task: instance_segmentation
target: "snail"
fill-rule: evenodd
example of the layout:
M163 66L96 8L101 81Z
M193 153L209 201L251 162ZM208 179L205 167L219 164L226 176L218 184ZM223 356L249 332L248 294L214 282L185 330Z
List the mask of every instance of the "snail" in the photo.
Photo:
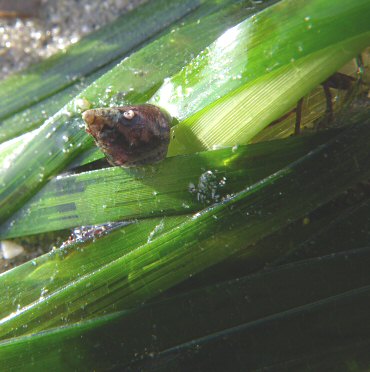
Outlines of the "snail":
M170 129L171 117L166 112L154 105L146 104L144 105L132 105L117 107L90 109L85 111L82 116L86 124L86 131L94 137L96 145L101 149L106 156L109 163L113 165L128 167L155 163L165 158L166 156L170 139Z

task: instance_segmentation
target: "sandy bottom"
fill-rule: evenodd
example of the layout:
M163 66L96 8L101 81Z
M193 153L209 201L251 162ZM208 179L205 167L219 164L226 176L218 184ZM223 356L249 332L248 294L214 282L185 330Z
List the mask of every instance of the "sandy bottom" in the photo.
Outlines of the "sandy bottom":
M65 48L72 43L76 42L83 36L110 22L126 12L147 1L144 0L107 0L103 1L93 0L29 0L25 1L9 0L6 9L4 4L0 13L12 8L19 12L21 8L30 17L22 18L12 18L4 17L0 18L0 80L11 73L21 70Z

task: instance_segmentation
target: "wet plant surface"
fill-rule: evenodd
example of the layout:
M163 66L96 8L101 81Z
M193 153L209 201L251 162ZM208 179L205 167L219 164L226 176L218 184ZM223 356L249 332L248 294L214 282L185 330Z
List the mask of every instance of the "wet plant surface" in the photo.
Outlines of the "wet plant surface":
M370 6L365 2L333 4L325 0L294 2L205 1L169 2L162 0L155 6L151 3L115 22L117 29L108 27L76 44L65 56L59 56L55 65L50 61L2 84L0 168L0 235L3 240L13 240L24 247L25 255L7 261L14 268L0 274L0 367L5 371L10 365L40 369L50 368L150 370L242 369L332 367L369 364L368 353L364 352L369 343L367 306L369 291L368 262L369 144L369 26ZM83 91L74 79L62 78L73 70L89 82ZM126 24L143 25L135 36L118 32ZM39 122L43 104L52 109L46 122ZM24 127L10 125L24 115L29 119ZM336 31L349 23L346 34ZM113 42L111 31L119 36L119 42Z

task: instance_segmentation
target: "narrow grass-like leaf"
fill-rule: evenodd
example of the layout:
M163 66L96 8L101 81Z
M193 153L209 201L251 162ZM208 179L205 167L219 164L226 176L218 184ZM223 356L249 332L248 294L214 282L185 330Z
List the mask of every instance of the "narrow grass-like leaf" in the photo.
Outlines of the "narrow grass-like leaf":
M84 38L78 43L69 47L66 51L58 54L46 60L19 74L12 76L0 83L0 118L4 118L64 88L85 75L94 71L127 52L180 18L200 4L199 0L174 1L159 0L143 5L124 15L111 24Z
M182 71L166 81L153 98L155 102L169 110L175 117L182 120L209 105L221 97L245 84L288 65L293 64L315 52L341 42L357 37L370 31L369 26L370 7L368 1L362 0L350 3L344 0L335 2L324 0L284 0L266 9L255 16L242 22L225 33L189 63Z
M178 370L204 366L227 369L240 354L240 368L266 368L301 367L310 361L322 368L321 356L343 351L342 360L358 345L361 352L368 343L368 329L359 323L368 323L367 307L369 292L366 249L280 268L238 281L208 288L154 304L140 305L170 289L165 296L198 286L200 273L213 284L219 277L210 271L240 256L248 266L256 260L264 264L304 245L305 238L320 237L319 222L329 222L336 210L342 219L348 214L351 223L366 217L367 203L355 213L351 208L336 206L344 191L370 176L368 146L370 139L369 116L365 115L330 141L302 157L305 139L293 139L266 144L174 157L152 167L126 171L116 168L60 177L50 183L59 200L46 199L47 186L36 210L49 209L45 216L73 218L71 211L54 213L53 208L78 206L77 211L87 210L93 196L99 193L95 206L101 208L96 217L102 220L138 217L129 226L121 227L91 241L66 245L0 276L0 339L0 355L4 355L5 367L25 365L17 356L31 357L29 368L56 364L69 368L104 369L115 368L142 369L153 366L152 354L144 361L147 352L161 353L154 359L157 366ZM339 0L338 9L325 0L297 1L283 0L275 8L242 23L251 25L246 42L251 51L246 75L232 75L244 62L230 61L231 70L224 74L207 76L218 60L221 73L223 60L217 57L218 49L211 47L200 55L209 57L205 63L197 57L188 66L198 60L197 72L204 80L176 80L186 69L165 82L157 97L167 99L165 87L174 81L177 85L173 101L165 107L184 110L183 121L174 128L169 155L188 153L221 145L246 143L272 120L291 107L297 99L368 42L370 31L363 20L370 7L362 0L354 4ZM0 151L4 172L0 171L0 185L13 182L14 189L5 189L3 196L26 207L17 215L36 222L31 205L24 205L23 192L29 197L53 174L74 161L78 165L97 156L87 152L92 141L79 136L80 109L75 99L37 132L1 146ZM95 106L146 102L161 83L162 69L172 75L192 58L181 62L190 49L171 48L187 34L197 47L204 48L195 32L202 25L208 38L214 40L212 19L220 20L218 27L224 26L222 16L246 18L238 4L197 22L188 22L136 53L88 88L81 96ZM201 178L211 171L217 180L221 170L226 177L225 192L243 190L191 216L182 214L202 207L204 193L199 191L201 183L210 191L210 203L219 200L211 180ZM169 56L169 62L145 71L153 45L170 47L156 53ZM285 44L274 50L274 26L281 27L277 19L287 24ZM295 145L276 156L274 145L283 143ZM171 328L161 334L152 328L154 318L159 325ZM230 45L236 56L245 57L237 42ZM43 353L34 365L29 347ZM354 27L340 39L336 34L339 24L344 29ZM66 195L65 189L83 187L85 192ZM76 347L71 364L62 355ZM299 228L278 245L274 243L300 224ZM23 225L13 218L14 226L6 225L9 233ZM326 208L327 212L311 225L309 221ZM287 62L290 52L298 46L297 57ZM198 90L188 104L180 99ZM50 151L50 140L59 146L59 153ZM278 170L293 158L294 153L302 158ZM3 220L19 206L12 206L2 216ZM181 172L181 164L186 168L191 161L189 173ZM294 7L304 4L311 14ZM311 38L318 27L322 38ZM245 301L246 288L254 301ZM275 57L276 64L270 65L269 53ZM261 32L263 28L271 37L265 40ZM195 193L189 193L189 183L194 183ZM126 73L127 81L114 80ZM28 153L29 173L24 172ZM43 164L47 153L54 158ZM258 54L262 66L254 66ZM367 227L362 219L356 228ZM298 235L308 224L311 230ZM122 199L110 195L121 191ZM103 361L98 350L110 358ZM47 219L35 224L46 227ZM217 304L207 303L207 298L215 299ZM261 153L266 161L270 165L261 164ZM194 344L202 347L192 354ZM331 336L322 337L322 329ZM257 76L247 75L257 70ZM29 175L32 181L21 179ZM104 182L92 184L104 177ZM319 244L325 244L325 234ZM272 17L262 18L273 11Z
M0 142L7 141L35 129L45 122L48 118L52 116L70 101L78 94L103 74L115 66L122 59L120 59L101 68L97 71L67 87L63 90L59 91L27 108L16 113L0 121Z
M326 141L334 133L331 132L302 137L298 137L234 148L229 148L166 159L161 164L133 169L123 169L119 167L107 168L74 175L59 176L50 182L15 214L11 219L0 227L0 237L5 238L27 235L82 225L90 225L113 221L178 214L187 214L201 209L208 204L218 201L275 172Z
M182 281L191 275L199 272L217 263L249 246L253 254L253 244L268 234L278 230L326 202L359 180L366 178L370 175L368 145L370 138L369 120L360 125L353 126L323 146L255 185L240 192L230 199L204 210L176 227L145 244L116 260L111 262L93 273L77 278L72 282L53 292L42 293L35 302L24 304L16 311L2 318L0 332L2 338L34 332L61 324L66 324L115 310L129 308L137 305ZM26 279L18 283L17 292L7 291L6 296L13 299L18 292L22 294ZM6 273L1 278L6 281ZM106 238L108 243L110 234Z
M358 37L335 45L301 59L296 62L271 73L246 85L217 101L202 111L196 114L174 128L175 140L171 142L170 155L175 155L178 151L183 152L182 148L176 143L187 144L188 151L211 149L216 143L222 146L248 142L276 118L281 116L288 111L302 97L310 91L334 71L340 68L345 62L363 49L370 41L370 32Z
M143 48L129 57L86 89L80 96L91 102L93 106L107 106L126 102L143 103L149 98L167 76L175 73L196 53L198 53L228 27L238 22L252 12L251 8L246 8L243 2L225 8L221 11L202 19L200 23L194 20L179 27ZM0 170L0 221L4 221L44 184L49 176L57 173L85 149L91 145L91 140L83 130L84 124L81 117L77 99L75 99L51 118L39 129L27 134L27 144L19 142L13 153L3 160L3 166Z
M360 183L319 208L307 214L303 217L274 233L267 236L254 245L254 251L259 253L252 256L247 249L242 252L203 272L194 277L195 283L209 283L215 280L225 280L246 275L264 267L266 263L270 266L297 261L299 259L304 259L337 253L348 249L356 243L354 248L368 245L368 228L370 221L369 213L370 203L366 183ZM302 193L302 198L306 197Z
M128 254L131 250L144 244L171 229L185 220L187 216L147 219L141 222L131 221L129 225L122 228L111 231L109 235L97 238L92 243L91 239L85 242L77 242L65 245L46 254L13 269L0 276L1 285L0 290L2 301L0 309L0 317L6 317L10 311L16 313L18 309L36 301L49 293L56 292L60 289L71 284L80 277L88 275L99 270L110 262Z
M335 203L332 208L328 207L328 213L324 214L324 218L320 218L321 213L315 213L309 217L309 224L302 229L302 226L297 226L294 232L291 230L282 233L281 239L274 239L277 246L281 246L283 237L287 240L290 235L290 240L288 244L296 244L296 249L291 251L284 257L277 257L277 262L288 262L299 258L314 257L319 255L328 254L345 250L355 242L359 246L366 246L368 243L368 227L370 223L370 218L369 214L370 206L370 199L368 196L359 200L354 197L355 192L361 195L361 190L355 190L351 196L351 189L348 194L348 198L343 197ZM265 244L269 244L266 240Z
M247 250L214 267L198 276L197 281L208 282L210 277L220 277L225 279L245 275L252 270L264 267L267 261L271 266L303 259L332 254L346 250L355 243L360 247L368 245L368 228L370 221L369 214L370 202L369 197L357 198L352 193L357 192L359 195L361 191L357 190L346 192L316 210L275 233L268 236L257 243L255 249L259 254L251 258Z
M234 280L203 288L127 311L84 322L73 326L59 328L46 332L14 339L0 343L0 369L4 370L10 365L17 367L28 365L35 369L39 366L58 366L62 371L65 366L69 368L108 369L113 366L124 366L135 360L157 353L195 339L243 324L252 322L287 310L318 301L370 284L370 274L368 268L370 261L370 250L367 248L300 262ZM292 277L297 285L291 286Z
M340 359L339 370L348 370L347 366L349 362L353 360L354 352L360 350L360 359L365 361L367 367L370 359L364 348L370 346L368 305L370 293L370 286L368 285L321 301L277 314L194 340L138 362L128 366L132 370L144 370L154 365L159 370L166 370L187 371L197 368L215 370L226 370L231 367L236 370L258 370L262 369L281 370L312 370L311 361L320 366L322 358L326 359L334 352ZM329 367L318 370L333 370Z
M17 208L20 203L30 197L41 185L44 181L44 178L59 170L83 149L86 136L76 133L80 129L76 124L81 123L81 119L77 116L73 117L76 112L76 108L72 102L66 110L56 114L54 118L37 133L37 140L33 141L31 146L27 146L19 157L14 156L7 162L12 164L5 171L5 186L2 195L7 197L2 198L2 201L6 202L5 205L0 204L1 208L0 217L3 216L3 220L11 214ZM143 79L139 75L137 67L132 66L132 62L136 59L133 58L125 64L126 61L111 72L102 77L97 84L94 84L84 92L85 98L93 102L95 106L97 101L113 105L117 98L113 96L118 93L119 82L115 81L113 71L120 71L120 82L124 81L127 83L136 81L136 86L130 94L126 94L125 99L135 101L148 99L152 91L148 89L147 83L143 83ZM170 154L188 152L199 150L204 146L204 142L200 135L195 135L190 130L185 130L185 135L181 135L181 131L175 132L175 138L170 147ZM223 125L218 127L216 131L202 127L202 132L207 134L215 132L220 134L224 132L228 133L228 140L238 137L240 130L240 125L234 125L231 127L228 122L223 122ZM255 20L249 21L247 20L239 25L240 29L250 37L252 37L252 31L256 31L253 37L261 41L264 33L264 28L254 30L249 27ZM317 43L307 42L307 46L303 55L311 56L316 51L321 50L327 46L329 42L337 39L324 38L322 43ZM292 6L289 8L290 1L286 0L283 6L277 9L282 12L281 16L287 13L290 13L292 25L296 25L297 19L293 16L296 9ZM34 156L34 162L43 164L43 169L39 169L29 166L29 173L19 178L24 170L25 161L30 162L31 156ZM366 13L367 7L361 2L354 6L352 17L362 16ZM260 45L252 55L261 57L260 63L267 58L263 48ZM165 43L160 38L158 47L161 52L156 54L161 56L160 61L168 60L163 56L167 52L163 47ZM110 86L109 95L100 93L98 87L102 88L107 85L107 78L109 78ZM361 20L358 27L355 31L351 31L349 35L361 34L364 26ZM243 79L235 79L231 85L232 89L236 89L239 86L243 85ZM207 141L206 146L221 144L216 135L211 141ZM170 34L167 47L173 56L173 48L169 48L176 35ZM237 44L239 51L245 51L245 39L241 38L241 42ZM163 65L161 65L162 71L152 71L151 77L163 75ZM262 12L259 22L263 23L263 21L270 14L267 12ZM369 35L359 36L362 48ZM307 38L313 38L315 34L307 32L305 28L302 32ZM352 42L355 47L351 49L351 53L356 53L360 47L357 44ZM72 126L70 118L65 124L64 122L70 114L75 122ZM44 140L38 143L45 135L49 141L43 145ZM229 88L223 91L220 86L219 94L226 94ZM128 72L127 81L122 75L123 71ZM66 142L62 152L60 149L62 140ZM333 34L338 34L334 32L336 24L331 24ZM266 51L271 43L266 39ZM188 114L194 112L194 108L188 108ZM338 17L344 18L345 14L341 12ZM323 0L311 0L315 4ZM224 34L215 44L223 40ZM131 64L130 71L124 70ZM246 138L241 138L241 143L245 142ZM162 96L166 97L167 94L165 90ZM179 128L188 128L185 124ZM202 42L206 38L202 34ZM192 47L194 47L195 42L193 38ZM262 72L258 68L255 73ZM146 94L142 89L146 86ZM284 48L279 52L284 54ZM52 143L54 143L54 148L50 148ZM56 142L59 146L59 151L55 144ZM292 57L289 53L289 62ZM207 99L201 101L205 104ZM142 50L148 51L148 47ZM240 67L240 61L236 65ZM263 69L263 75L267 71ZM152 88L156 85L152 82ZM265 112L269 111L265 106ZM140 56L138 52L135 57ZM292 30L297 31L293 26ZM155 43L150 44L151 48ZM296 17L300 16L300 11ZM199 27L195 28L199 32ZM171 59L172 67L174 63ZM290 97L294 97L293 92ZM201 107L197 105L197 110ZM204 31L210 31L208 28ZM180 57L184 58L184 54ZM141 63L143 59L139 59ZM240 119L244 116L239 116ZM65 125L69 122L70 125ZM151 58L153 61L153 54ZM21 193L18 191L22 189Z
M123 39L121 42L109 45L112 49L114 47L122 53L116 60L111 61L112 57L112 53L101 55L100 64L105 56L107 59L103 67L88 73L75 81L69 82L69 86L53 94L42 100L38 100L35 104L0 121L0 141L5 141L35 128L42 124L47 118L53 115L79 93L98 78L108 71L121 61L126 54L124 50L129 49ZM237 2L237 0L225 0L221 1L209 0L201 1L195 9L189 9L190 13L186 16L177 22L182 24L191 22L200 19L218 11L223 8ZM161 8L162 3L156 3L156 11L149 16L157 18L161 10L166 19L164 23L159 21L163 28L171 20L172 12L168 13ZM138 11L129 13L130 20L129 24L140 24L142 16L139 8ZM55 67L58 69L59 64L63 64L63 69L68 68L68 61L64 62L64 58L67 60L71 58L70 53L57 56L60 63ZM148 43L158 36L158 34L153 35L156 29L149 29L147 37L151 37L144 42ZM128 27L131 25L125 23L125 15L117 22ZM33 83L32 87L25 88L36 92L39 86ZM80 43L86 43L85 38L82 41L75 44L72 49L78 49ZM99 38L101 31L98 31L97 34L88 36L90 39L94 37ZM265 1L263 7L274 1ZM135 37L144 36L142 29L140 35L136 34ZM131 45L133 41L131 38L128 43ZM78 54L76 58L81 59L82 57ZM53 88L48 94L57 87L53 86ZM178 11L184 10L182 6ZM166 33L165 28L161 33ZM191 2L193 6L197 2ZM55 70L54 65L50 68ZM85 54L91 53L88 50ZM136 25L133 29L138 29ZM137 38L137 43L141 40ZM53 72L58 74L58 70ZM110 26L107 26L110 32Z
M262 129L292 108L296 102L362 50L370 43L370 29L367 20L370 16L370 7L367 1L357 2L351 13L355 25L346 36L336 31L348 22L348 7L322 0L314 0L309 2L302 1L293 6L294 1L284 1L269 8L229 30L189 64L179 73L165 83L153 97L151 101L165 108L175 116L184 121L174 128L174 140L170 143L169 155L175 155L179 153L206 150L215 145L230 145L247 143ZM289 25L281 20L289 17ZM326 36L318 38L322 33Z

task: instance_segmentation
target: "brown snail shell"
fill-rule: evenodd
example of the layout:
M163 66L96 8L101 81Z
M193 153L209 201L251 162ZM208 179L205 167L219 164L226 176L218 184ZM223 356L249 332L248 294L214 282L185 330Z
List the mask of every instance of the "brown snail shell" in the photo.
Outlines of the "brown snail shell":
M157 162L165 158L167 153L170 137L170 127L171 119L169 115L159 108L153 105L145 104L147 105L133 105L117 107L91 109L84 112L82 116L86 124L86 131L93 136L97 145L105 154L110 164L114 165L127 167L148 164Z

